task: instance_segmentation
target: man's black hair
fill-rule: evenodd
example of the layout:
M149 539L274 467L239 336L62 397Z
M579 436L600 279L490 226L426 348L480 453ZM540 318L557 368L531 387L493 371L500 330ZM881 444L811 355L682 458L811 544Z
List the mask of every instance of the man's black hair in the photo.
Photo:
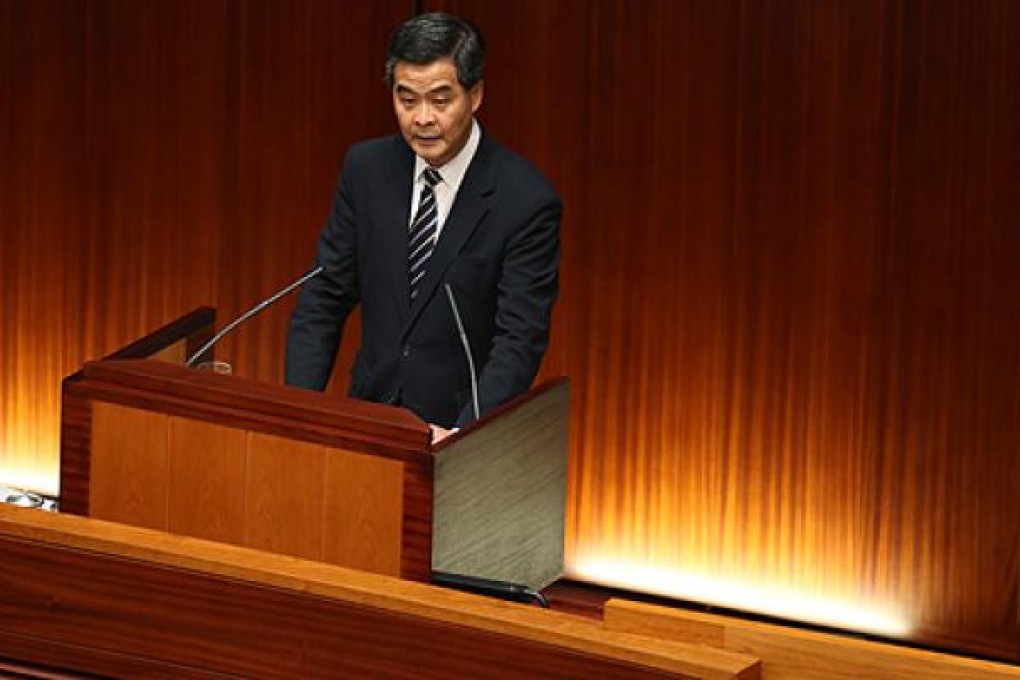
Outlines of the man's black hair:
M389 89L393 87L395 66L399 61L425 66L445 57L451 57L456 67L458 81L468 91L483 79L484 71L485 45L480 31L472 23L444 13L431 13L415 16L397 28L391 38L385 68L385 78Z

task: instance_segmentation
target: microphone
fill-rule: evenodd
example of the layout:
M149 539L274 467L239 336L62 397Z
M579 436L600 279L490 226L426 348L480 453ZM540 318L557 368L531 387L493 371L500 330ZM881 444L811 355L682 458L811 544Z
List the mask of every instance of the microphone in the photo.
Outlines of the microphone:
M449 283L445 283L444 287L452 311L459 334L461 342L468 364L471 384L472 402L474 416L476 420L480 419L480 413L477 375L470 347L455 298Z
M192 367L195 362L232 330L248 319L254 316L277 301L324 271L325 267L320 265L258 304L233 321L218 332L185 362L185 367Z

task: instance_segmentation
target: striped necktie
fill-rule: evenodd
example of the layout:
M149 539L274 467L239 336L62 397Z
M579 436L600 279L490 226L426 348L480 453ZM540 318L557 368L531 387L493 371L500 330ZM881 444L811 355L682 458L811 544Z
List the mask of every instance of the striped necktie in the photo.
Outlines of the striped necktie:
M434 187L442 179L439 173L432 168L426 168L423 173L425 183L421 190L417 213L410 227L409 240L409 265L410 297L413 301L418 291L418 286L425 273L427 265L435 247L438 224L438 209Z

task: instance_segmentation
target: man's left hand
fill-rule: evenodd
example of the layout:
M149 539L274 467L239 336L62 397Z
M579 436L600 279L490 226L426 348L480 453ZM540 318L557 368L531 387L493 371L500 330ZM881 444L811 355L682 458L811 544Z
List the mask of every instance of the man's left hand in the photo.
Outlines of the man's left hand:
M432 443L434 444L439 442L454 433L458 431L457 428L451 429L446 429L440 426L433 424L429 424L432 434Z

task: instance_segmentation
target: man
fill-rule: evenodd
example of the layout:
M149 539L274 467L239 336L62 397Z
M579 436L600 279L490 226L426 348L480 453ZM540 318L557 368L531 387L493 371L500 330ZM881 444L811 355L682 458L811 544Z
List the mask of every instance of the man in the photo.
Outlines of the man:
M286 383L321 391L328 382L347 315L356 304L361 303L361 345L352 369L351 396L407 407L432 425L435 440L474 420L469 366L445 287L450 286L478 372L478 395L482 415L529 389L547 345L551 311L558 291L559 224L563 205L553 188L531 164L502 147L482 132L474 117L483 100L484 43L475 26L446 14L425 14L405 22L393 35L386 64L386 77L401 135L363 142L349 149L331 213L319 239L316 263L326 269L302 290L291 323L286 352Z

